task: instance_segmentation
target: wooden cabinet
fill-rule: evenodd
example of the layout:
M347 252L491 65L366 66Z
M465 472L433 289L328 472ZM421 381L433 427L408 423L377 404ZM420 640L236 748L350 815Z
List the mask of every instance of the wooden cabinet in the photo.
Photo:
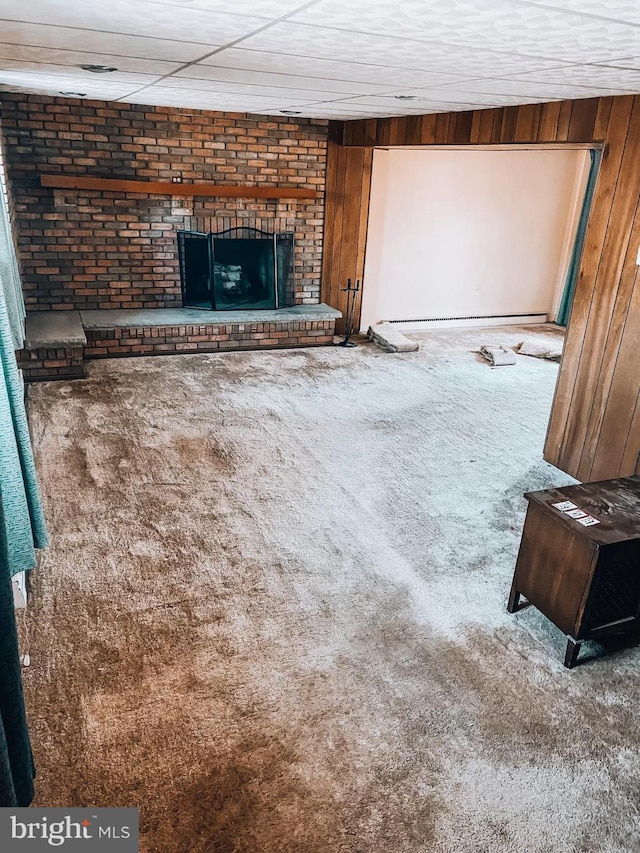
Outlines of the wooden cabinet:
M512 613L518 609L520 595L524 597L556 625L567 637L565 664L570 669L576 662L581 642L610 634L637 631L640 612L640 477L636 476L525 494L529 504L507 610Z

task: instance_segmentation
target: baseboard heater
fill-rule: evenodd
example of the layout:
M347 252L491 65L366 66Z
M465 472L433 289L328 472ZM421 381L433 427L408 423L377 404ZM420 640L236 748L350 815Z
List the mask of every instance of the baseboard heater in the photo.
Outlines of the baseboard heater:
M473 327L482 326L505 325L538 324L548 322L548 314L533 314L480 315L461 317L433 318L394 320L386 321L400 329L417 329L427 327L431 328L446 327L462 327L466 326Z

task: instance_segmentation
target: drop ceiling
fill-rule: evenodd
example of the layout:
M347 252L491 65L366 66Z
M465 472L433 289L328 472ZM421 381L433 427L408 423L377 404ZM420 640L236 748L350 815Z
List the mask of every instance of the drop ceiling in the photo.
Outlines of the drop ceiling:
M0 91L27 92L183 108L271 114L287 112L307 117L348 119L438 112L640 92L640 4L635 0L309 0L15 0L0 0ZM80 68L88 64L112 66L118 70L100 75Z

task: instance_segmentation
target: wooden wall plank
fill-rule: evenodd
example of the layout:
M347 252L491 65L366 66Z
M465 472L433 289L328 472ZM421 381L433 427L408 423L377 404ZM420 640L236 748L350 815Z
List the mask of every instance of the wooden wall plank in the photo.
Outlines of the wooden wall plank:
M516 125L519 109L518 107L506 107L504 110L502 124L500 134L500 143L513 143L515 140L515 133Z
M568 140L568 136L571 117L574 101L562 101L560 105L560 109L556 134L556 141L560 142Z
M343 207L342 234L341 241L343 250L340 262L340 279L338 283L339 288L346 287L346 277L355 278L357 258L357 240L360 227L359 218L360 214L362 190L362 181L364 162L364 149L359 147L348 150L345 160L344 186L346 202ZM351 251L344 252L345 248Z
M495 110L482 110L473 114L479 116L479 129L477 142L480 144L490 144L492 139L493 126L495 115Z
M593 465L596 457L602 461L605 448L598 454L598 446L612 440L611 459L618 447L618 465L622 456L629 424L624 425L624 435L617 431L621 424L611 423L610 416L617 407L616 396L626 395L626 375L617 371L618 359L625 347L625 341L634 336L634 306L632 301L637 277L636 254L640 233L640 206L637 202L630 238L624 258L623 267L603 350L598 375L591 394L591 407L579 462L579 470L590 473L584 478L593 479L594 466L598 470L599 464ZM635 389L630 400L625 398L631 409L635 403L640 375L640 371L632 377L632 384Z
M328 178L325 268L332 282L346 283L346 277L363 278L373 146L430 145L571 143L602 144L603 152L577 283L577 287L543 455L548 461L581 479L596 476L604 478L634 473L640 451L640 395L637 385L636 353L640 344L640 298L635 265L636 243L640 242L640 207L636 210L640 189L640 96L618 96L456 113L344 123L353 127L342 131L343 152L330 153L337 167ZM340 307L336 283L322 286L331 298L322 297ZM344 155L344 151L357 151L348 140L364 143L358 154ZM338 241L339 250L329 244Z
M403 145L408 144L407 142L408 138L407 127L408 118L405 116L396 119L396 126L395 137L397 141L396 144Z
M346 127L348 123L343 121L330 120L328 124L328 138L329 140L341 145L346 144L345 135Z
M575 378L582 354L587 322L601 258L603 244L609 227L613 197L617 184L631 112L632 99L616 99L607 130L609 142L604 147L580 266L565 348L559 374L545 445L545 458L560 467L566 432L569 426L569 415L573 398Z
M402 118L398 117L394 117L388 120L390 125L389 138L389 145L398 145L403 144L405 124Z
M471 140L471 132L473 120L473 112L465 111L456 114L456 119L453 140L454 144L469 144Z
M354 329L358 332L362 306L363 278L366 252L369 212L374 149L364 150L362 169L362 184L358 214L359 219L358 224L356 256L356 262L353 277L360 280L360 292L357 298L355 310L356 323ZM340 332L344 330L344 323L336 323L336 329Z
M382 120L377 120L376 144L380 146L385 146L389 144L390 136L390 123L388 119Z
M580 100L575 102L571 114L567 137L568 141L573 142L593 141L595 123L598 107L598 98Z
M603 97L598 99L598 106L593 133L593 140L597 142L604 141L606 136L614 99L613 97Z
M353 155L354 148L340 149L336 173L336 193L342 201L339 213L334 225L335 231L332 247L332 276L330 281L331 295L331 300L329 304L337 306L340 300L341 274L343 259L343 248L348 252L348 248L344 247L343 233L348 204L348 196L346 190L346 174L349 157Z
M497 144L501 142L501 137L502 127L505 110L505 108L498 108L493 111L493 123L490 144Z
M418 115L406 117L405 140L404 144L411 145L419 145L421 141L422 116Z
M536 141L541 143L548 142L555 142L557 138L558 123L560 112L561 102L551 102L542 104L537 136Z
M364 130L362 144L368 146L374 146L376 142L376 137L377 119L367 119L364 123Z
M362 278L367 225L373 151L371 147L343 147L329 145L328 152L327 202L331 199L332 214L328 217L329 229L325 234L325 250L323 258L322 300L344 312L346 308L346 298L343 291L348 279ZM335 325L339 333L344 329L344 323L340 321Z
M451 118L451 114L438 114L436 118L436 138L435 140L436 144L446 144L451 142L449 135L449 127Z
M481 124L483 111L474 111L472 114L473 117L470 135L470 142L473 144L477 144L479 141L481 133Z
M631 250L627 277L632 279L631 293L618 298L614 319L605 351L601 372L605 374L596 388L590 427L581 459L581 468L589 471L589 479L605 479L610 466L621 468L625 452L635 454L634 465L640 452L640 438L632 435L629 414L633 412L640 393L640 300L640 278L635 261L635 252ZM640 223L636 223L633 237L640 238ZM639 364L638 370L629 370L627 365Z
M540 122L541 106L537 104L535 105L523 105L517 109L514 136L514 142L529 142L533 139L537 139L539 122Z
M364 120L345 122L345 143L352 146L369 145L375 145L376 137L377 119Z
M624 471L635 471L633 472L640 475L640 392L639 392L633 413L620 467Z
M434 144L436 140L436 135L437 115L433 114L423 116L421 132L421 144Z
M326 203L331 209L331 214L326 217L323 258L323 272L321 290L322 301L337 307L342 250L342 226L346 202L345 186L346 168L348 153L354 149L337 145L329 141L327 155L327 180Z
M577 479L587 479L591 467L581 468L580 461L592 410L593 394L597 381L629 240L637 198L637 189L631 177L637 166L640 136L635 144L627 144L632 126L635 134L640 134L640 110L637 106L631 114L621 109L622 124L620 137L610 146L607 164L607 174L615 184L602 237L595 251L598 262L596 274L592 281L576 290L572 315L572 334L567 339L568 355L573 354L578 329L582 330L579 351L572 357L575 364L571 393L570 417L564 431L559 457L566 468L575 471ZM605 212L596 189L594 204L596 214ZM588 264L595 234L591 234L583 264Z

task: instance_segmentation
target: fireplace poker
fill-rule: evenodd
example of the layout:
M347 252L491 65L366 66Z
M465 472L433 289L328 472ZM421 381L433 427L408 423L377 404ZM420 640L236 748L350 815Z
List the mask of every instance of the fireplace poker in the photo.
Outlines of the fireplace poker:
M356 280L355 287L352 287L352 281L350 277L347 280L347 287L341 290L347 294L347 301L345 315L345 336L343 340L338 343L338 346L351 347L357 346L357 344L349 340L353 332L353 328L355 312L355 305L360 286L360 280Z

